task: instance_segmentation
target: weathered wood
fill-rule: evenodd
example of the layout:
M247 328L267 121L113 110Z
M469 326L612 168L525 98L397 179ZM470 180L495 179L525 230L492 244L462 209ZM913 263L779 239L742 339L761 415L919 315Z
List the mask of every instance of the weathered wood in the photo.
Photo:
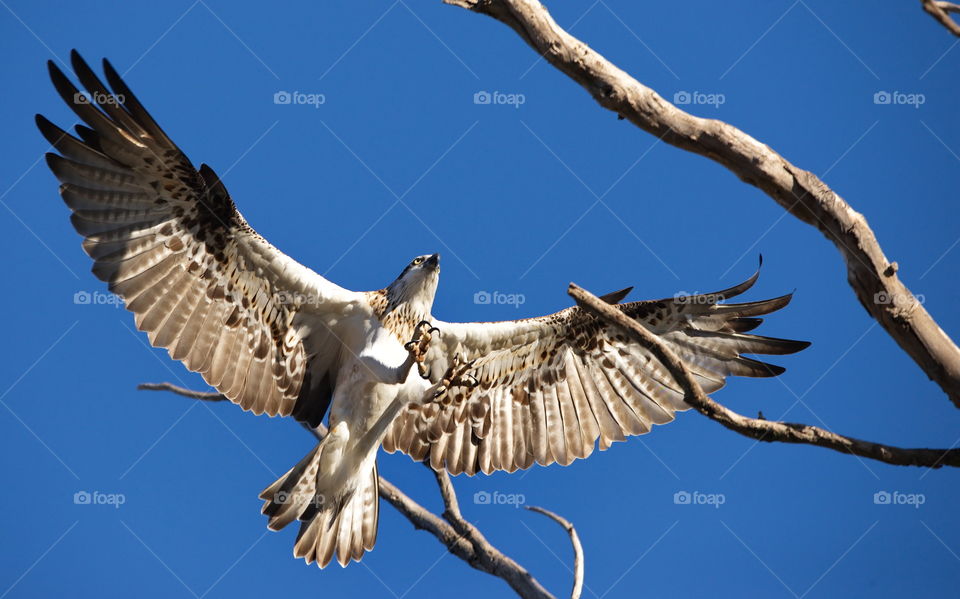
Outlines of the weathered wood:
M943 466L960 467L960 449L905 449L844 436L810 425L750 418L730 410L707 396L682 361L653 333L618 309L571 282L568 292L582 308L589 311L605 321L627 332L632 338L650 350L669 372L685 394L684 401L699 412L729 429L759 441L809 444L876 460L890 464L936 468Z
M706 157L724 166L745 182L762 190L793 216L816 228L834 244L846 262L848 282L865 309L960 409L960 350L897 276L897 265L887 259L865 218L813 174L795 166L774 150L734 126L718 120L700 118L682 111L557 25L543 5L538 0L444 0L450 4L492 17L511 27L522 39L551 64L583 87L598 103L647 132L677 147Z

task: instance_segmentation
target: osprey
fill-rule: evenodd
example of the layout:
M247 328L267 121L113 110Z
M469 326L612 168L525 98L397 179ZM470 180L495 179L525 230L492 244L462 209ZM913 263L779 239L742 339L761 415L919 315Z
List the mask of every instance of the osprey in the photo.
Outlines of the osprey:
M335 555L342 566L374 547L378 516L377 449L402 452L452 474L518 470L553 463L565 464L672 420L675 412L689 409L679 385L650 353L618 330L576 306L540 318L490 323L445 323L431 315L440 270L438 254L415 257L394 282L379 291L359 292L343 289L279 251L249 227L214 171L204 163L197 169L151 117L107 60L102 64L110 90L74 50L71 56L74 71L88 93L81 93L52 61L48 68L55 88L83 123L72 136L38 114L38 128L59 154L47 153L47 163L60 182L60 194L72 212L71 220L93 262L93 273L119 295L152 345L163 348L244 410L272 416L290 416L316 427L327 416L330 432L300 462L261 493L271 530L301 521L293 553L325 568ZM682 359L707 393L722 388L728 375L763 377L779 375L784 369L746 357L742 354L791 354L809 343L746 334L761 323L760 317L786 306L791 296L740 304L720 303L749 289L759 273L745 282L717 293L620 304L629 289L603 297L654 333Z

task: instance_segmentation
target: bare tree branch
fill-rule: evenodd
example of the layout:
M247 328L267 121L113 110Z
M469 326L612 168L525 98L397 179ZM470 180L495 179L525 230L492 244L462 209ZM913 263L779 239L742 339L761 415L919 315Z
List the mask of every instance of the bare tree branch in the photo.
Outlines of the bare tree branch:
M562 526L569 534L573 548L574 554L574 581L571 593L571 599L579 599L582 593L584 574L584 563L582 546L578 535L575 528L572 523L558 515L550 511L538 506L526 506L526 509L542 514L550 518Z
M161 383L142 383L137 386L137 390L164 391L168 391L185 397L207 401L226 401L226 397L219 393L215 392L207 392L197 391L178 386L167 382Z
M960 5L950 2L934 0L920 0L924 10L954 35L960 37L960 25L950 17L948 13L960 13Z
M960 449L905 449L871 442L844 436L813 426L801 424L750 418L737 413L718 403L705 394L682 361L651 332L617 308L608 304L572 282L568 292L580 306L604 321L620 328L645 347L668 369L685 394L684 401L701 413L731 430L760 441L809 444L876 460L895 465L908 465L935 468L946 466L960 467Z
M493 546L474 525L463 518L451 480L445 471L436 472L424 461L424 465L436 476L445 509L442 518L423 507L382 476L379 477L379 495L412 523L415 529L428 532L437 538L452 553L476 569L502 579L523 599L556 599L525 568ZM137 386L139 390L167 391L190 398L208 401L222 401L227 398L216 392L203 392L187 389L167 382L159 383L144 383ZM319 441L326 435L327 429L322 425L315 428L304 425ZM576 556L582 565L582 547L577 552ZM570 522L557 520L566 528ZM575 540L575 547L579 546L579 540Z
M682 111L620 69L594 50L559 27L542 4L536 0L444 0L450 3L494 18L511 27L521 38L555 67L587 90L600 105L627 119L640 128L679 148L704 156L724 166L745 182L758 187L792 215L816 228L834 244L846 261L848 281L865 309L944 392L960 409L960 350L897 276L898 265L888 260L865 219L815 175L795 166L769 147L729 124L718 120L700 118Z

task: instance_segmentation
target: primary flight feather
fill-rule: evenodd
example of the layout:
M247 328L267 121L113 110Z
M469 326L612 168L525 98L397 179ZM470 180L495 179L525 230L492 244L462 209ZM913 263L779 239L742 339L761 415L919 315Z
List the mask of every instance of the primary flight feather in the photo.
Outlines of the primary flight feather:
M575 306L541 318L491 323L444 323L431 315L440 270L438 254L417 257L383 290L357 293L338 286L277 250L248 225L214 171L205 164L197 169L151 117L107 60L102 64L108 87L74 50L70 58L85 94L53 63L48 66L56 90L82 121L72 136L38 114L37 127L57 152L46 156L97 276L122 298L151 343L196 372L231 401L256 414L292 416L315 427L327 416L330 433L301 461L261 493L270 529L278 530L297 519L301 523L293 554L324 567L335 557L344 566L375 546L378 512L376 450L400 451L453 474L504 471L572 461L672 420L675 412L688 409L678 384L656 358L622 332ZM786 306L791 296L738 304L722 303L750 289L758 274L741 284L713 294L619 304L629 289L603 297L656 334L683 360L707 393L723 387L727 376L773 377L784 370L743 355L790 354L809 344L748 334L765 315Z

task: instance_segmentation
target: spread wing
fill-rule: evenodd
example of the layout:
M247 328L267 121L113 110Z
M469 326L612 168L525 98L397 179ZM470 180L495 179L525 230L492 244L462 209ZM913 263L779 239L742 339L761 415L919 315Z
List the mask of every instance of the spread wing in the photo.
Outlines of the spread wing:
M400 413L383 441L386 451L399 450L418 460L429 460L434 469L446 468L451 474L517 470L557 462L564 465L591 454L598 439L601 450L613 442L648 432L653 425L671 422L675 412L690 408L683 401L683 393L668 372L646 349L577 306L548 316L517 321L460 324L436 322L440 335L426 355L430 378L436 383L458 353L464 360L476 360L473 373L480 383L474 388L454 387L448 400L413 407ZM809 343L746 334L763 322L757 317L780 309L789 303L790 295L764 301L736 304L718 303L750 289L760 272L743 283L717 293L621 304L617 307L655 333L683 360L707 393L720 389L729 375L764 377L779 375L785 369L748 358L742 354L789 354L807 347ZM614 304L626 294L618 292L604 297Z
M328 406L332 366L340 349L335 329L345 313L370 307L363 295L340 288L278 251L248 226L215 173L205 164L198 170L153 120L108 62L103 65L112 93L74 50L72 54L73 69L89 94L82 94L51 61L49 73L58 92L86 126L78 125L76 138L37 115L40 131L60 154L48 153L47 163L61 183L60 194L72 211L72 225L84 237L83 248L94 260L93 272L121 297L152 344L163 348L245 410L272 415L293 415L318 423Z

